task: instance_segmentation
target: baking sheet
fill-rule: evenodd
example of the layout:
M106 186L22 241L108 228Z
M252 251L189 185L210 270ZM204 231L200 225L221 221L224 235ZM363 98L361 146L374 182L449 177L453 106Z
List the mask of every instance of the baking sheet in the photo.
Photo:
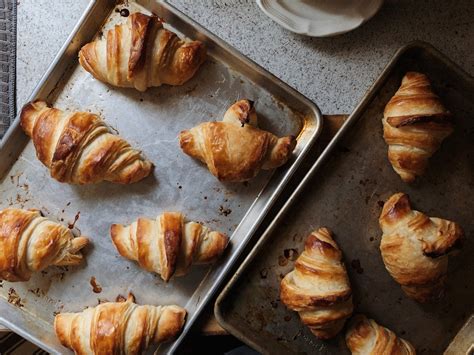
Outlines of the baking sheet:
M287 309L279 300L279 282L294 266L294 261L304 247L304 241L313 229L325 226L333 230L337 242L342 249L353 289L355 310L366 314L411 342L420 354L441 354L474 310L474 224L472 216L474 205L473 193L474 189L474 81L434 48L424 43L414 43L400 50L358 107L294 192L217 300L215 310L219 322L223 327L261 352L272 354L294 352L302 353L345 354L349 352L345 345L343 333L331 341L319 341L300 321L298 314ZM409 299L385 269L379 250L381 234L378 218L385 200L394 193L400 191L408 193L415 208L430 215L455 220L464 228L466 239L461 253L450 258L446 297L438 303L423 305ZM427 73L436 91L455 116L456 132L447 139L432 159L425 176L413 185L404 184L393 170L387 158L387 147L383 139L381 119L385 105L399 87L403 75L411 69Z
M0 282L0 321L49 352L67 353L55 339L52 324L56 312L76 312L105 300L115 300L116 296L133 292L139 304L175 304L185 307L188 312L188 320L181 336L175 343L159 348L164 352L172 352L179 344L198 314L242 249L316 138L320 130L320 112L314 104L186 18L170 5L153 1L119 3L117 9L129 8L130 12L151 10L164 18L168 27L184 35L205 41L211 56L194 78L182 86L151 88L144 94L131 89L113 88L96 80L78 65L76 58L81 44L88 42L103 24L101 32L126 19L113 9L113 2L103 0L92 2L73 35L31 98L45 98L56 107L69 110L84 110L98 113L115 130L155 164L154 174L140 182L126 186L107 183L84 186L62 184L50 178L48 170L36 159L34 147L21 132L17 122L2 145L0 152L0 207L39 208L50 217L74 226L92 239L92 246L85 250L86 262L78 267L51 267L23 283ZM280 135L298 135L298 142L293 159L276 173L264 172L248 183L222 183L209 173L206 167L183 153L177 139L179 132L205 121L221 119L226 109L239 98L248 98L255 101L261 127ZM109 237L109 226L114 223L129 224L141 216L153 218L165 211L182 211L188 219L201 222L213 229L227 233L231 238L231 245L214 267L194 266L188 275L164 283L159 276L140 269L137 264L120 257ZM103 290L95 294L91 282L93 276Z

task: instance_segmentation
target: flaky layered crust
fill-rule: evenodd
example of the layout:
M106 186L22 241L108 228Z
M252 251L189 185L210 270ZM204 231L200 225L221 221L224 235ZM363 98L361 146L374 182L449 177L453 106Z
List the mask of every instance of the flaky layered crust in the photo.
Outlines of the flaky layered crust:
M136 182L149 175L153 167L152 163L142 157L140 152L134 149L123 139L113 134L103 121L97 115L85 112L75 112L69 113L53 108L49 108L45 102L37 101L25 105L21 113L21 125L26 134L31 137L39 160L49 169L53 178L61 182L76 184L85 184L96 183L104 180L124 184Z
M346 334L346 343L353 355L380 355L384 354L403 355L415 355L416 352L413 346L407 341L401 338L398 338L394 332L384 327L379 325L373 319L368 319L362 315L358 315L350 322L350 326Z
M404 77L399 89L385 107L383 120L384 138L389 147L388 157L394 169L405 182L413 182L417 177L423 174L428 164L428 160L439 148L443 140L453 132L453 126L451 122L451 114L443 105L439 98L433 91L429 80L426 75L414 72L408 72Z
M163 280L167 281L174 275L178 276L184 275L192 264L202 264L214 262L222 253L228 244L228 238L225 234L213 231L196 222L184 223L184 217L181 213L171 212L166 212L154 219L140 218L129 226L117 224L112 225L110 231L112 240L119 253L124 257L138 262L143 269L160 274Z
M340 250L333 238L331 232L325 228L315 231L306 239L304 252L296 259L295 268L281 280L280 297L281 301L290 309L298 312L302 320L318 338L327 339L334 337L343 328L345 321L352 313L353 309L351 288Z
M390 197L385 204L380 217L379 222L383 232L380 248L385 266L393 278L400 284L407 295L419 302L424 302L441 297L447 276L448 258L448 253L456 247L460 247L463 236L462 228L454 222L438 218L431 218L418 211L412 210L408 196L402 193L398 193Z
M18 281L28 281L33 273L41 271L51 265L77 265L81 263L83 258L80 250L88 244L89 240L85 237L74 238L73 234L67 227L43 217L39 211L10 208L0 211L0 279L13 282Z
M162 343L170 340L179 334L185 322L186 312L183 308L176 306L164 306L136 305L132 296L125 302L107 302L92 308L88 308L79 313L63 313L56 315L54 323L55 332L61 344L73 350L76 354L91 355L120 354L134 355L143 353L152 343Z
M291 155L296 145L296 139L292 136L279 138L269 132L257 129L257 116L252 102L248 100L242 100L237 102L229 108L221 122L205 122L189 130L182 131L179 136L181 149L187 154L205 163L212 174L222 181L236 182L249 180L256 176L261 169L269 170L280 166L286 163Z
M83 68L100 81L119 87L133 87L140 91L144 91L149 87L165 84L174 85L181 85L193 77L199 67L205 61L206 53L204 45L198 41L181 40L173 33L163 28L162 24L156 16L148 16L141 13L133 13L128 18L127 22L108 31L103 37L85 45L79 52L79 61Z

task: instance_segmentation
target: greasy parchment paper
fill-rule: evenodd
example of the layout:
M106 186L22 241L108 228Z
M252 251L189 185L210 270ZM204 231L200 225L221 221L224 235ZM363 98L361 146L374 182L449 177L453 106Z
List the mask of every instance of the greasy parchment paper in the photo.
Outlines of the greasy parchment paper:
M49 177L49 171L37 160L32 142L28 142L11 167L6 166L7 150L1 151L4 155L0 185L0 207L38 208L49 217L75 227L81 234L91 238L92 245L85 250L86 261L82 266L65 268L53 267L35 275L27 282L17 283L1 282L0 297L17 306L15 310L9 309L0 317L14 329L50 351L64 352L55 339L52 330L52 323L56 312L79 311L88 306L94 306L101 300L115 300L116 296L133 292L139 304L175 304L185 307L188 312L188 321L195 318L211 290L214 281L225 272L230 259L250 237L251 228L260 221L271 203L273 194L282 187L272 180L281 180L315 138L319 129L319 110L292 92L288 92L289 101L300 109L289 108L282 97L276 98L271 86L265 89L254 81L262 76L249 77L247 67L244 75L235 58L232 69L221 58L225 58L214 41L210 46L210 57L194 78L182 86L151 88L145 94L131 89L113 88L96 80L74 61L51 92L43 93L43 97L60 109L90 111L99 114L115 130L155 164L154 174L141 182L124 186L107 183L85 186L63 185ZM241 97L255 100L261 127L280 135L292 134L300 137L294 157L287 165L272 176L272 172L264 172L248 183L221 183L209 173L206 167L183 153L180 149L177 137L180 131L194 126L204 121L220 120L228 107ZM201 222L213 229L227 233L231 238L231 245L215 267L194 266L188 275L164 283L159 276L140 269L137 264L120 257L110 240L109 229L112 223L130 224L139 216L155 217L165 211L183 211L187 219ZM125 19L115 11L111 11L102 31ZM147 11L131 1L128 5L130 11ZM92 276L100 286L101 292L95 293L91 284ZM174 17L167 26L172 27L174 21L183 27L184 20ZM15 328L16 317L30 319ZM148 1L147 4L159 10L158 3ZM90 16L101 16L92 11ZM246 223L237 228L244 218ZM23 144L23 136L17 144Z

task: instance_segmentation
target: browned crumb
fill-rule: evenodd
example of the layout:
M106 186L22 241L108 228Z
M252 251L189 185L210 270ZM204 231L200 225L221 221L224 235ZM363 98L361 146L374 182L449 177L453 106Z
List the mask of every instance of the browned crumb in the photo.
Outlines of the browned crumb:
M45 295L44 291L39 288L35 288L37 289L29 289L27 290L35 295L35 296L40 297Z
M221 205L219 209L219 214L222 215L227 216L232 213L232 210L228 208L225 208Z
M298 257L298 252L297 250L292 248L293 249L285 249L284 252L284 257L292 261L295 261Z
M8 294L8 302L18 307L24 307L24 304L23 304L21 299L17 293L16 293L15 289L11 288L10 287Z
M90 283L92 287L93 292L96 293L100 293L102 292L102 288L100 284L99 284L94 276L92 276L90 280Z

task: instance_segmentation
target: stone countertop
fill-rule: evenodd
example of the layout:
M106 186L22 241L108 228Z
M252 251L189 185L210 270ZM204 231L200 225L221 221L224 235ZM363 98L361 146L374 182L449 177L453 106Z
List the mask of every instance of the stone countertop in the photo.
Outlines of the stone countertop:
M253 60L298 90L316 103L324 113L350 113L399 47L413 40L419 39L429 42L446 54L470 74L474 74L474 8L472 0L447 1L443 0L389 0L375 17L361 27L350 33L330 38L312 38L294 34L282 28L261 12L255 2L250 0L169 0L186 14ZM89 0L18 0L18 35L17 96L18 107L22 106L87 6Z

